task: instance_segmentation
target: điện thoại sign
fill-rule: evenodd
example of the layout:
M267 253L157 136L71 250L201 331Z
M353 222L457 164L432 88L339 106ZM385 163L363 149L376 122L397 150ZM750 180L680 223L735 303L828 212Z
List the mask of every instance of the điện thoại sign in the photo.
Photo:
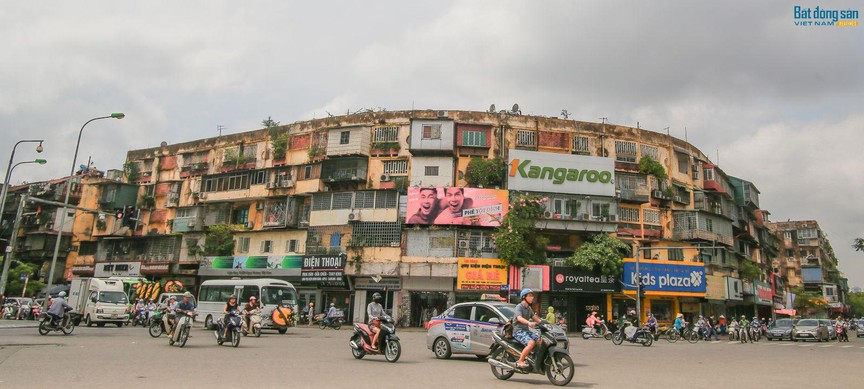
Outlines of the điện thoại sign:
M347 257L344 253L337 255L307 255L303 257L303 261L301 269L301 282L307 283L338 282L342 282L344 279L345 266L347 262Z
M615 196L614 173L614 159L579 155L538 152L510 149L509 154L508 177L508 189L540 192L611 196Z

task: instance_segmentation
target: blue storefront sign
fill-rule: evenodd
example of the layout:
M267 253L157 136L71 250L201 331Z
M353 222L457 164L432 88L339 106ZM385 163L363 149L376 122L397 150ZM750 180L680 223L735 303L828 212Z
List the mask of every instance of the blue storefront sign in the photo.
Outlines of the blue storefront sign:
M706 277L704 265L700 264L682 264L647 262L640 262L640 272L642 276L642 284L645 291L668 292L706 293ZM624 290L635 290L637 276L635 262L625 262L623 273Z

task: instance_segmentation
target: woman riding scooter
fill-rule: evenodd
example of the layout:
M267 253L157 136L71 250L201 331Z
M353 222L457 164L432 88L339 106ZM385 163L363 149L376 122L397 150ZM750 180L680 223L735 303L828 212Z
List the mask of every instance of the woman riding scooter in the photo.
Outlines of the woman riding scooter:
M222 335L223 339L227 337L227 332L229 328L230 320L230 313L239 311L239 307L237 303L237 299L236 295L231 295L223 311L225 315L223 318L223 324L224 330Z
M245 326L251 333L251 315L260 313L260 307L255 296L251 296L249 299L249 303L245 305L243 309Z

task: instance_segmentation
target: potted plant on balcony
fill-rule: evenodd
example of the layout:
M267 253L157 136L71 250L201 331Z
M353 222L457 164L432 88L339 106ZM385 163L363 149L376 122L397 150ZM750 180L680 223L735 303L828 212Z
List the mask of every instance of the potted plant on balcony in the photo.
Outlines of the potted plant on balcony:
M649 156L645 155L639 161L639 169L640 173L654 175L658 179L662 180L667 178L667 175L663 166L663 165Z
M375 155L393 155L397 154L400 150L400 146L398 142L374 142L372 145L372 153Z
M142 194L142 195L139 201L139 206L143 209L153 209L155 206L155 199L154 197L147 194Z

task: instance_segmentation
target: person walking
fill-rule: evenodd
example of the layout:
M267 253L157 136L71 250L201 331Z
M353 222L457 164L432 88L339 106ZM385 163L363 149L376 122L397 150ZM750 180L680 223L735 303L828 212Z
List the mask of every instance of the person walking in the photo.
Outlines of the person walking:
M307 318L308 316L308 321L307 326L311 326L313 323L315 314L314 307L314 302L310 302L309 305L308 313Z
M554 308L550 306L547 310L547 314L545 318L545 319L548 323L553 324L555 323L555 319Z
M710 315L707 321L707 340L711 340L712 334L716 341L719 341L719 336L716 330L717 322L714 316L715 315Z

